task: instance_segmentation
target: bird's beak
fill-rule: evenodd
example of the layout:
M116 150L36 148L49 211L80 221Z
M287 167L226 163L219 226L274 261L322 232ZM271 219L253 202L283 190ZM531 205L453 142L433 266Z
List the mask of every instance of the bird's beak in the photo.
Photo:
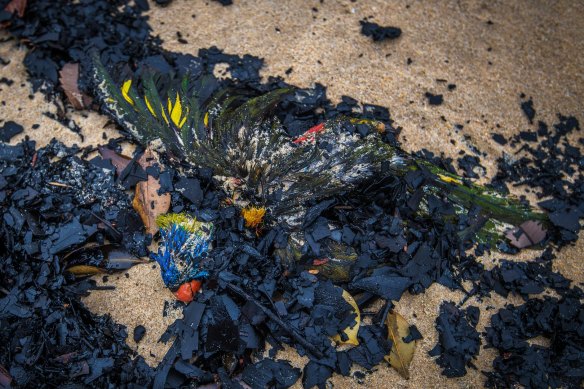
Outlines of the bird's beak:
M175 297L180 301L185 303L189 303L193 300L196 293L200 290L202 282L197 280L193 280L182 284L174 293Z

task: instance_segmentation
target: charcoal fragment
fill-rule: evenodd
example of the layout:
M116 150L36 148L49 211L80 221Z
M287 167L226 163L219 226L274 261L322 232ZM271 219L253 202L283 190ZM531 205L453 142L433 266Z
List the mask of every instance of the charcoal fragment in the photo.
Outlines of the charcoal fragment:
M11 138L18 134L23 132L24 128L20 125L16 123L13 121L8 121L4 123L4 124L0 129L0 141L5 142L9 142Z
M443 102L443 95L439 94L435 95L429 92L427 92L426 91L425 96L427 99L429 104L434 106L441 105Z
M529 121L530 124L533 124L533 120L535 116L536 112L533 106L533 101L530 97L530 99L521 103L521 108L525 115Z
M203 192L201 188L199 180L194 178L181 178L174 185L175 190L182 194L183 196L196 206L198 206L202 203L203 199Z
M397 27L393 27L389 26L385 27L379 25L379 24L363 20L360 21L361 27L361 32L363 35L371 37L375 42L381 41L389 39L390 40L396 39L400 37L402 33L401 29Z
M146 331L146 329L144 326L140 325L139 325L134 328L133 335L134 342L138 343L139 342L142 340L145 335Z
M478 355L480 344L479 334L474 327L478 321L478 308L474 307L470 307L465 310L460 310L452 302L444 302L440 307L440 314L436 320L436 327L439 333L439 343L429 353L430 356L438 356L436 361L443 369L442 374L448 377L460 377L465 375L467 366L472 366L472 359Z
M282 360L276 360L264 359L246 367L242 374L242 380L253 388L264 388L268 387L283 388L287 388L293 385L298 379L301 373L300 369L292 367L288 361Z

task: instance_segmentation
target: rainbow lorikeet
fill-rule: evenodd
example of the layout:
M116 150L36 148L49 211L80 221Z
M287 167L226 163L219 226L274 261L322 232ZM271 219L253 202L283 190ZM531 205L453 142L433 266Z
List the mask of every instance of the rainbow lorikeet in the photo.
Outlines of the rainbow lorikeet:
M217 90L214 79L202 77L193 79L187 76L178 81L162 74L145 73L138 79L128 79L116 84L100 63L95 61L96 86L108 112L139 142L188 162L194 166L213 169L214 177L224 189L231 194L235 205L239 207L248 227L257 228L268 214L273 222L286 227L290 234L289 245L279 255L293 261L304 240L302 225L308 210L306 201L328 198L355 190L364 184L383 175L403 177L411 172L423 169L425 173L424 193L432 193L443 197L452 203L457 214L466 214L470 208L478 208L484 222L472 231L483 239L492 241L505 238L505 232L528 221L546 223L546 216L533 210L513 197L505 197L488 188L470 183L424 160L408 154L396 146L383 141L384 124L376 121L343 117L329 120L310 129L300 137L291 137L277 118L269 115L284 95L295 92L291 89L280 89L252 98L233 90ZM198 228L184 228L195 220L182 216L173 222L170 218L160 226L164 247L152 257L161 264L164 281L172 290L207 275L197 264L209 248L210 228L202 234ZM357 125L366 125L370 130L365 136L350 130ZM429 212L422 197L419 213ZM188 234L194 234L198 237L192 241Z

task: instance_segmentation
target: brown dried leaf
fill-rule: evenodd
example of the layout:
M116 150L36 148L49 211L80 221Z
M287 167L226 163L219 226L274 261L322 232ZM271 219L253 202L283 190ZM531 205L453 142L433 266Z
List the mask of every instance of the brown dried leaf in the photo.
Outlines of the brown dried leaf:
M158 191L161 187L159 180L149 175L147 181L141 181L136 185L135 196L133 202L133 206L140 216L148 233L155 234L158 230L156 222L156 218L160 215L167 213L170 207L170 202L171 198L170 193L158 194ZM158 159L149 147L137 162L145 169L158 163Z
M119 154L112 150L108 148L103 146L98 146L98 150L103 160L110 160L116 169L117 174L120 175L123 170L128 166L132 159L129 157Z
M27 0L12 0L5 6L4 10L10 13L12 13L16 12L21 19L24 15L25 9L27 4Z
M105 270L101 269L98 267L90 265L76 265L70 267L66 269L66 271L78 277L88 276L93 275L100 274L105 272Z
M75 63L66 63L59 73L60 77L59 80L64 91L69 101L75 109L83 109L91 104L91 98L80 91L78 86L79 70L79 64Z
M10 388L11 386L12 378L8 371L1 365L0 366L0 388Z
M387 314L386 323L388 330L388 339L392 341L392 348L389 355L386 355L385 358L393 368L394 367L403 378L409 379L409 369L416 347L416 340L406 344L402 339L409 335L409 324L401 315L394 311Z

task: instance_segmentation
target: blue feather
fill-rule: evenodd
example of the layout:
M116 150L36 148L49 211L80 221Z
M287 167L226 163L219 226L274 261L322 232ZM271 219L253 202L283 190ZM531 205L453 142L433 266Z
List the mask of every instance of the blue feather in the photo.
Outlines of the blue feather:
M176 224L172 224L169 229L160 229L162 241L157 253L151 253L151 258L160 264L161 270L161 276L166 286L171 289L176 289L182 284L191 280L204 278L208 276L208 272L201 268L201 260L209 250L210 239L206 234L198 233L192 233L181 226Z

